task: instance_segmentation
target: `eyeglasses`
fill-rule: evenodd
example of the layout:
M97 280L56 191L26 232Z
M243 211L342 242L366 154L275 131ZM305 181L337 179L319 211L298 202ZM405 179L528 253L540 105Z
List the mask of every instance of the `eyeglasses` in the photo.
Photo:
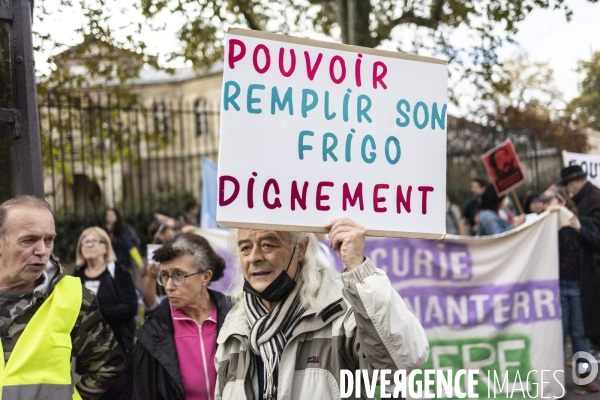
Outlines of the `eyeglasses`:
M187 277L203 273L203 271L199 271L195 273L189 274L186 275L183 271L175 270L170 274L164 271L157 273L156 278L157 282L162 286L166 286L168 282L169 278L170 278L176 286L180 286L184 284Z
M558 191L551 197L541 197L536 200L539 201L545 204L548 204L551 200L555 198L558 199L559 202L561 202L565 201L565 199Z
M167 230L173 230L177 231L182 229L186 224L184 218L180 216L177 220L175 219L166 217L159 214L155 214L155 221L158 225L157 229L153 236L153 240L156 241L159 235L163 232Z
M83 240L81 243L82 246L91 246L89 245L95 246L99 244L105 244L106 242L102 240L94 239L91 239L87 240Z

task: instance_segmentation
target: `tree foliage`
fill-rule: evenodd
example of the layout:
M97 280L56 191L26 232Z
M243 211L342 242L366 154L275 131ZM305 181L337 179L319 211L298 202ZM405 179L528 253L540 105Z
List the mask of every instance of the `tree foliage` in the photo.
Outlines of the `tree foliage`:
M59 0L63 8L77 8L86 21L77 32L89 43L100 42L135 53L143 62L135 67L117 71L116 80L125 81L139 72L139 67L145 63L158 67L155 57L148 55L144 32L163 29L165 23L178 25L179 48L165 49L162 61L182 60L191 63L198 71L206 71L216 62L223 59L225 33L230 26L243 26L249 29L302 36L315 36L360 46L400 51L443 58L449 62L457 79L474 83L479 90L478 97L485 98L506 86L507 82L502 73L497 51L504 43L513 41L521 21L536 9L556 9L570 19L572 12L567 5L567 0L138 0L130 2L120 2L116 0ZM50 33L37 35L42 46L64 45ZM55 59L49 62L55 67L48 78L64 84L66 77L61 75ZM115 12L131 16L130 22L121 27L110 19ZM36 2L37 15L43 18L56 11L56 6L49 10L43 2ZM101 67L107 62L92 64L90 59L89 67L95 67L100 77L109 78ZM119 54L113 53L107 60L118 64Z
M83 38L78 45L66 46L58 37L34 32L40 46L50 46L60 51L51 55L47 61L49 70L39 75L37 87L40 110L41 143L44 169L50 174L55 169L54 160L62 160L59 172L69 184L73 183L75 171L82 163L88 170L96 164L106 167L123 160L132 159L136 166L139 161L137 155L129 144L142 135L148 142L148 148L163 149L169 142L168 136L158 122L147 126L142 126L131 118L132 113L146 114L153 112L143 108L136 93L125 84L138 77L142 68L147 65L159 68L156 57L146 53L146 44L134 35L124 35L113 27L110 18L109 1L101 0L72 2L68 0L60 0L63 6L77 9L85 22L76 32ZM42 2L37 11L40 18L47 18L51 12ZM142 28L138 26L133 29L134 34Z
M526 54L521 53L504 64L504 69L508 77L509 84L505 90L496 92L480 110L480 115L485 124L491 128L495 135L503 138L510 137L518 144L519 142L528 143L533 149L550 148L579 152L585 151L587 144L586 136L578 127L578 122L568 110L560 92L554 85L553 71L545 62L531 62Z
M124 101L133 101L133 98L128 98L129 92L123 88L122 84L139 76L140 71L145 64L159 68L156 58L146 53L146 45L141 35L141 25L131 27L127 30L122 27L115 27L110 15L115 12L136 11L125 9L115 10L116 1L112 1L113 8L109 7L111 0L60 0L61 7L70 9L73 13L82 17L82 24L74 33L80 37L78 45L66 44L56 34L39 32L33 24L33 33L37 45L33 50L54 49L46 62L48 70L38 71L38 92L43 98L49 92L65 94L75 91L91 91L98 89L116 95ZM36 17L42 20L62 11L62 9L50 8L43 2L36 2Z
M170 55L191 61L196 68L207 68L214 62L223 58L224 33L229 25L240 24L250 29L288 34L305 35L308 29L344 43L373 48L383 46L405 52L432 54L462 67L458 70L462 78L470 80L490 94L506 83L499 75L497 49L506 41L513 41L520 22L536 9L561 9L569 20L572 12L563 0L329 0L140 0L143 13L149 18L158 18L166 13L177 14L182 22L179 32L182 48Z
M594 53L590 61L580 61L578 71L586 74L579 86L580 95L572 100L568 107L580 120L581 127L589 127L600 131L600 51Z

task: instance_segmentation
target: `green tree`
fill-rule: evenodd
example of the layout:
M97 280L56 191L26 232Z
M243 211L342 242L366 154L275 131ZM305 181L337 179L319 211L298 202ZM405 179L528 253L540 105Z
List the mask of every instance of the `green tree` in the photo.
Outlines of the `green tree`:
M544 148L554 148L560 151L565 150L579 152L585 151L587 144L586 136L578 127L578 122L568 108L561 93L554 84L553 70L544 62L535 62L530 60L526 54L522 53L504 63L504 71L507 77L508 84L504 90L497 92L486 101L479 111L479 116L482 122L489 126L495 137L502 138L511 137L516 144L521 142L535 149Z
M580 61L578 71L585 73L585 76L579 85L580 95L572 100L568 107L580 119L581 126L592 128L596 130L600 130L600 51L594 53L590 61Z
M74 2L62 0L62 5L77 10L83 17L84 24L75 32L83 37L78 45L67 46L60 42L60 38L35 32L39 47L49 47L59 50L46 61L50 69L39 75L37 89L40 106L41 140L44 169L49 173L60 163L61 171L68 183L73 183L74 172L71 165L80 162L90 165L100 162L106 167L123 159L133 159L135 165L139 162L136 151L128 144L137 140L136 134L148 139L148 149L162 150L170 141L158 124L153 124L147 131L127 118L127 111L136 108L142 108L137 95L125 83L138 77L141 69L147 64L160 69L156 57L147 54L145 42L135 39L133 35L123 35L119 28L111 26L109 3L103 0ZM47 9L42 2L36 11L41 19L47 17L57 9ZM142 27L134 27L133 32L139 32Z
M462 77L469 79L481 89L491 93L506 83L498 75L498 56L496 50L506 41L513 41L520 22L536 9L560 9L570 19L572 12L563 0L348 0L140 0L143 13L149 18L157 18L167 13L178 15L182 23L179 35L182 46L181 51L172 53L172 57L181 57L192 62L196 68L207 68L216 61L223 59L224 33L228 25L241 24L251 29L288 34L304 35L310 30L349 44L374 48L384 45L402 51L419 53L423 50L461 66L459 70Z
M62 8L76 8L86 21L78 31L81 35L135 52L147 63L155 63L156 59L148 55L143 33L149 29L158 30L164 27L165 22L180 24L178 31L180 48L166 50L161 56L164 61L178 59L190 62L198 71L206 71L216 62L223 59L225 32L229 26L240 25L250 29L303 36L310 32L348 44L369 47L377 47L444 58L454 67L449 70L461 79L473 82L480 91L478 97L485 97L505 87L506 81L502 75L497 50L506 42L513 42L520 23L535 9L557 9L570 19L572 12L567 5L567 0L300 0L140 0L133 2L121 2L114 0L60 0ZM37 36L42 46L59 46L63 44L50 33ZM36 1L36 15L43 17L61 10ZM120 26L111 20L111 14L117 13L131 15L131 23ZM131 71L121 71L120 79L127 79ZM586 0L594 4L599 0ZM147 20L140 20L142 14Z

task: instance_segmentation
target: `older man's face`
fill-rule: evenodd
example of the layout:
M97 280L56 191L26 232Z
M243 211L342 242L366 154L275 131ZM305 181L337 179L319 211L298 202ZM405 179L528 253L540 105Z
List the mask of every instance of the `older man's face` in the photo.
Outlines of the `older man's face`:
M564 185L567 191L571 197L576 196L585 184L586 179L576 179L568 182Z
M298 266L298 262L304 258L304 249L302 245L296 248L294 259L290 260L292 256L293 247L291 233L285 232L263 230L239 229L237 237L238 241L238 248L242 269L243 276L256 291L261 292L276 278L285 270L289 263L288 275L293 279L296 277L296 273Z
M45 268L53 249L54 239L56 235L54 221L52 214L47 209L22 206L9 207L6 223L6 230L7 236L6 241L0 239L0 260L1 264L0 275L0 288L14 290L26 289L34 286L35 282L41 275Z

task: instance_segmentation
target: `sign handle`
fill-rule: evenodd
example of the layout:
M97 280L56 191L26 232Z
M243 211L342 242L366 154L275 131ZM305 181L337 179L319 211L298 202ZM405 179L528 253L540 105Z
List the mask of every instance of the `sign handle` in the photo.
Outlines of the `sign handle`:
M515 190L513 190L515 189L511 190L512 195L518 209L519 213L520 214L524 214L524 211Z

